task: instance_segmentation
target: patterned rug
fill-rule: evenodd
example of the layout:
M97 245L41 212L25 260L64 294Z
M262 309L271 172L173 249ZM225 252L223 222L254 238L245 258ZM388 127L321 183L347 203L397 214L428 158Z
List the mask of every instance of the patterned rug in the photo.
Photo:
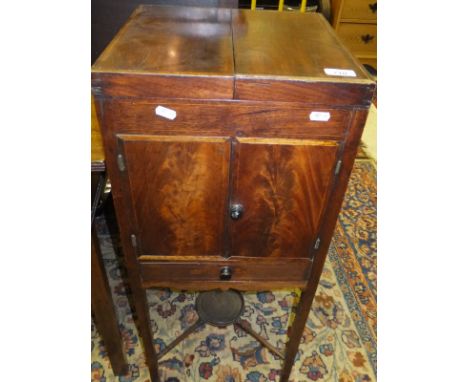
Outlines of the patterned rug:
M376 380L376 173L370 161L357 161L353 170L350 182L320 283L309 317L290 380L296 382L307 381L367 382ZM163 382L257 382L278 381L282 362L244 332L231 326L223 329L205 325L165 356L159 366ZM92 323L91 381L149 382L149 375L127 296L128 288L122 262L121 248L117 245L116 254L114 249L117 236L115 230L109 227L103 217L98 217L97 222L104 260L117 311L130 371L126 376L114 377L100 336ZM261 335L280 348L284 348L291 309L297 302L300 292L296 290L282 290L246 293L244 319ZM158 352L198 319L194 307L196 293L163 289L154 289L147 292L154 335L154 345Z

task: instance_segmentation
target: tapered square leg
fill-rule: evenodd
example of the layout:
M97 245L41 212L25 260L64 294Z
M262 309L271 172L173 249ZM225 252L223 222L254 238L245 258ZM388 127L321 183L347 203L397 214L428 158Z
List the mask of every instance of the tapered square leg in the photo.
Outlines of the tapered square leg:
M280 382L287 382L289 378L301 340L310 311L315 293L316 287L310 287L302 292L299 303L297 307L295 319L291 327L289 338L289 340L286 346L285 358L284 360Z
M158 360L153 343L153 336L149 312L149 308L147 302L146 291L140 284L130 281L130 286L132 290L133 302L136 310L137 322L136 322L138 330L143 342L145 358L150 374L151 382L158 382L160 381L158 369Z

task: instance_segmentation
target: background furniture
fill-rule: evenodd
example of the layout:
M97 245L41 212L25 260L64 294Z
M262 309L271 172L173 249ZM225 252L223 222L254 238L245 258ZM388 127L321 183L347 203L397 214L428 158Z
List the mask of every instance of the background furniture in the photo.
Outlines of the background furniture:
M332 0L332 24L340 38L347 47L359 60L363 64L367 64L377 70L377 0Z
M123 349L123 345L118 323L110 290L95 228L94 222L95 214L105 186L107 177L104 169L102 169L103 162L98 160L92 165L91 188L91 198L92 202L91 215L91 301L95 324L103 340L114 374L115 375L125 374L127 370L127 365ZM95 151L93 159L100 158ZM96 141L95 150L99 147Z
M284 357L281 381L286 382L290 373L321 273L375 86L363 68L341 44L322 15L294 12L256 12L244 10L140 6L93 66L92 87L99 116L123 248L147 361L153 381L158 381L158 358L153 343L145 289L157 287L202 290L223 289L258 290L298 286L302 291L286 349L273 349Z
M95 324L103 340L111 366L115 375L124 375L127 371L127 365L124 353L122 338L120 332L108 283L102 258L100 253L99 244L94 227L92 230L91 255L91 265L92 299L92 309L95 320Z
M102 256L98 237L95 226L95 218L102 205L107 199L108 195L106 191L107 176L105 164L105 157L103 144L93 98L92 97L91 111L92 109L91 120L91 301L95 324L104 343L111 366L115 375L122 375L126 374L128 367L124 352L123 344L115 309Z

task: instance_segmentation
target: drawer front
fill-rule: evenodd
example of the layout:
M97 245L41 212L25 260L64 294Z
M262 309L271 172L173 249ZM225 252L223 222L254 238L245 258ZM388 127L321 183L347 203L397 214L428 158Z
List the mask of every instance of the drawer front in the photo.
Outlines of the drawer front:
M224 289L234 288L244 290L249 290L261 288L280 288L286 286L303 288L308 280L312 264L312 260L306 259L247 259L231 258L226 260L210 261L205 260L201 261L145 261L140 263L140 272L144 287L174 287L180 289L188 289L192 288L200 290L217 288Z
M365 55L376 54L377 50L377 26L372 24L358 24L340 23L338 30L338 36L346 46L350 49L352 53L358 56L361 54Z
M371 0L344 0L341 16L342 19L356 20L360 20L377 21L377 1Z
M224 104L192 104L162 101L158 103L153 101L136 101L121 100L106 102L104 112L106 124L106 128L110 128L116 133L172 134L178 135L217 136L248 136L282 138L318 138L341 139L346 131L351 114L350 110L315 107L288 107L275 104L266 106L241 104L237 102ZM174 112L170 117L176 116L172 120L155 113L157 106L162 106Z

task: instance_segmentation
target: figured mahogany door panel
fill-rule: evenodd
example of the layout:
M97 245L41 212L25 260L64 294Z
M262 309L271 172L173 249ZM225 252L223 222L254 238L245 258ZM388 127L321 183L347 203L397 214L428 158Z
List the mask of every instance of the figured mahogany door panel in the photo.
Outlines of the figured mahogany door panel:
M120 150L124 155L125 166L128 176L129 187L136 225L135 232L139 255L161 255L165 256L178 255L215 255L219 256L224 254L225 223L227 214L230 149L229 138L221 138L181 136L123 135L119 135Z
M278 139L239 138L234 147L235 156L233 168L233 193L231 199L231 209L240 205L240 216L231 220L232 256L308 257L317 234L332 183L339 142L332 141Z

